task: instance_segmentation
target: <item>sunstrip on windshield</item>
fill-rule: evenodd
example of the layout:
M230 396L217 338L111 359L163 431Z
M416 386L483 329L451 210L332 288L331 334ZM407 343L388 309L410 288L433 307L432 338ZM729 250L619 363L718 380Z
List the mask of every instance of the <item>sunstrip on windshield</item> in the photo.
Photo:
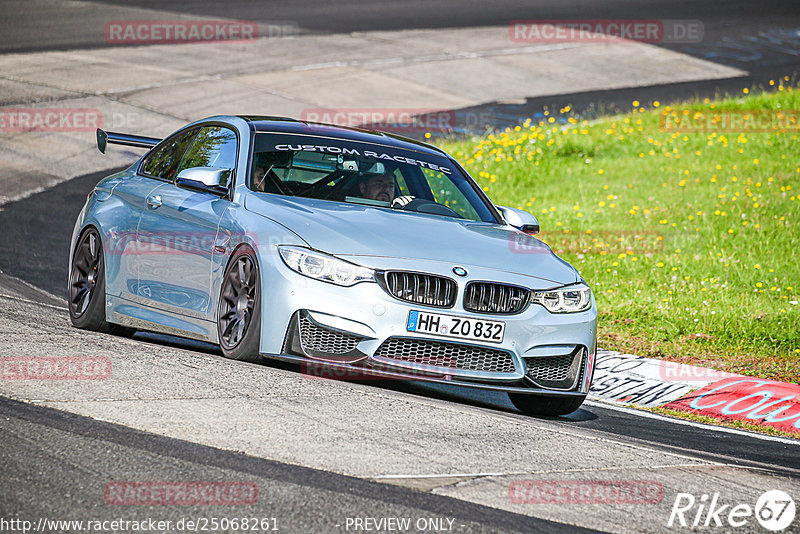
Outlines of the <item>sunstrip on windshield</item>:
M338 147L334 146L305 144L301 145L283 144L278 144L274 146L274 150L279 151L299 151L320 152L334 154L355 155L399 162L422 167L448 174L452 173L451 169L424 161L399 155L391 155L368 150L360 151L354 148Z

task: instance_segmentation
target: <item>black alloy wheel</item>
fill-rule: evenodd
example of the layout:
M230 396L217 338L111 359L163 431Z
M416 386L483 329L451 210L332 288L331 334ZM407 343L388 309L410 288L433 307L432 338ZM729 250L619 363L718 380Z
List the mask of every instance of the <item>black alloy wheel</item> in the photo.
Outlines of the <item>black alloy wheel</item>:
M248 248L241 248L233 255L222 281L218 310L217 324L219 343L224 355L229 358L247 361L256 361L260 358L258 353L260 338L260 275L254 255Z
M93 228L89 228L82 236L74 253L70 275L69 302L70 315L74 318L80 318L86 313L96 293L98 279L102 279L102 274L100 270L102 259L102 247L98 232Z
M75 327L83 329L104 332L131 337L137 331L131 328L106 322L105 303L106 297L105 274L105 263L102 240L98 231L92 226L83 231L73 254L69 278L68 297L68 305L71 322Z

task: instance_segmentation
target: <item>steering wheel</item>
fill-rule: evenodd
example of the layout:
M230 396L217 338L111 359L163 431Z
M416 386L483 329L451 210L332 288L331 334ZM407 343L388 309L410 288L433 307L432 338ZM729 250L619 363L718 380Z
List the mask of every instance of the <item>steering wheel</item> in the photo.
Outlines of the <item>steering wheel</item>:
M447 206L433 201L420 198L416 198L412 196L402 196L395 199L392 203L392 208L415 212L447 216L458 218L464 218Z

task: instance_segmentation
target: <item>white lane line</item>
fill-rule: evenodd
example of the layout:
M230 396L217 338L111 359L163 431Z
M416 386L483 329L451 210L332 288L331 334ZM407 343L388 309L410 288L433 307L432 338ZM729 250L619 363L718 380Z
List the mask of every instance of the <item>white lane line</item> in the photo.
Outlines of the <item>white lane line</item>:
M368 477L374 479L429 479L438 478L469 477L505 476L516 475L522 473L507 473L497 472L495 473L464 473L442 474L433 474L415 475L409 474L387 475L383 475Z
M396 474L367 476L363 477L374 480L398 480L466 478L471 479L489 477L539 477L551 475L585 473L640 470L650 471L680 468L703 469L731 468L737 470L746 470L770 473L769 469L752 466L745 466L736 464L719 462L703 463L670 464L634 467L623 466L603 468L587 468L507 472L469 473L435 474ZM456 482L456 486L462 484L466 481Z
M10 295L0 294L0 298L6 299L13 300L30 304L44 306L49 308L56 309L62 311L68 311L68 308L40 302L27 299Z
M590 400L586 400L583 404L619 411L637 416L669 422L682 425L714 431L755 438L763 440L793 445L800 445L800 439L794 439L768 435L726 427L707 424L676 418L668 417L642 410L620 406L614 404Z
M681 468L714 468L726 466L738 468L743 467L737 465L714 462L709 463L703 460L699 460L694 463L672 464L634 467L622 466L599 468L585 468L565 469L504 472L472 473L432 474L398 474L380 475L368 477L374 479L423 479L467 477L473 478L478 477L532 476L538 475L615 471L645 470L658 469Z

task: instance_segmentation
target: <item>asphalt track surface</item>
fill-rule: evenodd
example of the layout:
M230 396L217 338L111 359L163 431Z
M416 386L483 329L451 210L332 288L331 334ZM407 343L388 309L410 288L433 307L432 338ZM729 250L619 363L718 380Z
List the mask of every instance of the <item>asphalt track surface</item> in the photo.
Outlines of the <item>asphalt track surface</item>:
M713 0L619 0L604 2L587 2L583 0L547 0L536 2L517 0L480 1L446 0L439 1L413 0L386 2L363 0L277 0L268 2L236 0L171 1L143 0L76 1L34 0L27 2L0 0L0 53L79 49L91 50L111 46L105 39L103 29L107 22L119 20L232 19L257 22L263 36L275 25L293 26L299 34L326 34L368 31L506 26L516 20L692 20L702 22L703 40L697 43L653 43L665 48L747 71L746 76L700 82L678 83L604 91L580 92L526 99L516 102L494 102L454 111L465 113L479 113L487 125L498 128L514 125L524 118L540 116L543 109L558 109L570 104L575 114L590 118L605 112L629 109L632 100L671 102L689 99L741 94L743 87L769 87L770 80L800 75L800 3L795 0L736 0L725 2Z
M182 18L223 18L254 21L264 25L279 23L296 24L303 33L342 33L358 31L448 28L506 25L515 20L540 19L618 19L630 20L689 19L702 21L705 29L704 40L708 42L756 34L777 27L790 27L800 20L800 8L795 0L765 0L755 3L749 0L718 1L712 0L616 0L601 2L589 2L582 0L545 0L534 2L523 0L478 1L474 0L405 0L394 2L382 2L367 0L274 0L269 2L237 0L170 1L152 0L114 0L82 2L60 2L37 0L26 2L3 0L0 27L0 52L108 47L102 31L105 23L112 20L129 19L132 13L140 13L142 19L155 18L147 11L170 13Z
M459 532L594 532L587 529L507 512L443 496L426 494L406 488L263 459L134 430L126 427L0 397L0 424L4 437L0 458L4 467L0 475L0 484L9 491L0 503L0 514L7 518L14 509L25 509L24 518L113 520L117 519L140 520L145 516L177 522L183 518L196 518L210 515L233 517L233 512L223 512L221 506L155 506L146 511L123 506L96 506L104 500L103 489L108 480L120 481L152 478L202 481L235 480L256 484L259 503L236 507L235 517L275 518L279 532L321 532L335 530L335 524L346 525L346 517L451 517ZM58 469L40 470L43 464L52 465Z
M73 222L87 195L97 181L112 171L79 177L22 200L4 205L0 212L0 269L4 273L19 278L56 296L65 298L69 248ZM743 433L725 433L708 426L691 426L664 418L645 418L637 413L588 404L569 416L555 420L567 426L589 429L601 435L622 437L633 442L658 446L665 450L730 464L756 467L800 478L800 458L796 446L770 441ZM496 411L500 416L518 416L504 394L412 383L383 383L375 386ZM143 342L170 344L192 348L199 351L216 353L216 347L172 337L139 334ZM284 366L277 362L269 365Z
M297 1L252 2L234 1L171 2L139 1L75 2L1 0L0 5L0 53L106 48L102 30L105 22L118 19L166 18L165 11L179 18L234 18L267 24L285 22L296 24L302 33L317 33L504 25L518 19L695 19L704 22L705 36L701 45L664 45L672 49L749 71L748 77L527 99L523 102L488 104L474 110L495 113L499 123L533 115L544 107L572 105L576 112L590 114L627 106L632 99L664 101L740 91L744 85L765 84L771 79L800 72L800 45L792 32L800 28L800 4L796 0L736 1L626 1L596 2L548 0L534 4L524 1L487 2L450 0L435 2L418 0L387 3L350 0L331 2ZM438 495L248 456L138 431L68 413L0 398L0 425L4 436L0 456L0 485L13 490L0 500L0 516L22 509L28 517L89 517L96 519L133 517L128 511L98 506L97 488L110 479L180 478L198 480L246 478L269 490L253 513L264 515L264 502L291 520L282 531L327 531L342 509L352 516L452 516L465 526L458 531L585 532L579 528L507 512ZM587 403L572 415L551 421L597 435L702 459L755 468L796 479L800 478L800 458L796 446L739 433L730 433ZM93 185L110 171L74 178L54 188L0 207L0 271L64 298L70 235L75 217ZM522 418L502 395L406 382L372 386L457 404L505 418ZM166 336L137 335L141 342L183 346L202 352L216 352L213 347ZM160 520L207 514L208 509L160 508Z

